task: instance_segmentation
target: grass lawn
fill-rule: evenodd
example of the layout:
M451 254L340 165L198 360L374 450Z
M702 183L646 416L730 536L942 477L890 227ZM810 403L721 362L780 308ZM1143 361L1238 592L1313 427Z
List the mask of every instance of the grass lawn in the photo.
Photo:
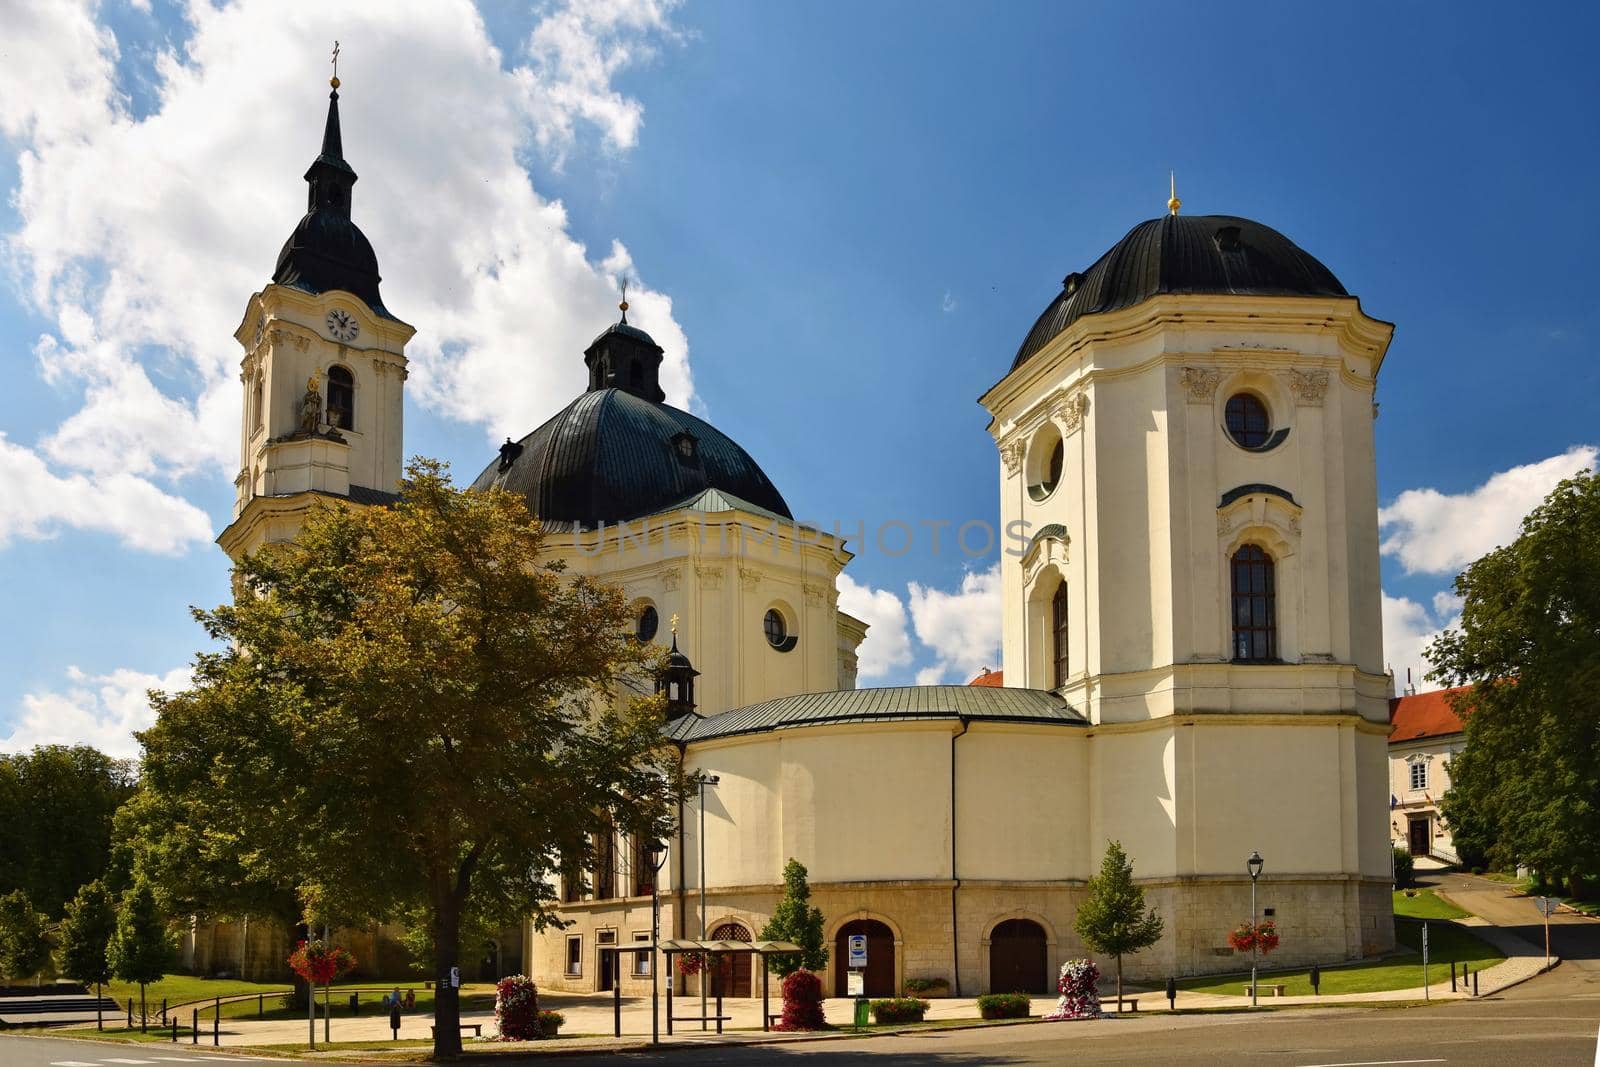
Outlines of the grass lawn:
M289 989L289 984L284 982L265 983L231 979L211 979L175 974L164 976L161 980L148 985L145 992L146 1002L158 1011L163 997L171 1004L211 997L250 993L282 994ZM140 994L139 985L114 980L104 986L104 993L125 1006L131 997L137 1010Z
M373 1017L386 1014L380 999L397 983L362 982L355 986L347 986L343 992L338 984L333 986L329 1002L332 1019L347 1019L352 1017L349 1002L351 988L360 988L357 1017ZM461 987L461 1011L492 1010L494 1003L494 986L488 983L467 983ZM265 997L263 1018L267 1020L304 1019L307 1013L304 1008L290 1008L284 995ZM405 1014L430 1014L434 1008L434 991L401 982L398 987L404 992L409 989L416 994L415 1006ZM222 1004L223 1019L256 1019L258 1008L256 999ZM318 1018L322 1016L323 1002L319 991L317 1006ZM202 1018L208 1017L208 1010L201 1006Z
M1350 965L1323 967L1319 992L1325 995L1419 988L1423 983L1421 955L1421 922L1400 918L1395 925L1398 945L1413 950L1403 955ZM1435 982L1448 977L1449 963L1466 964L1475 972L1504 958L1496 949L1470 934L1467 929L1445 921L1429 922L1429 980ZM1200 992L1241 996L1249 980L1247 974L1189 979L1179 982L1180 988ZM1285 995L1311 995L1308 970L1262 972L1259 982L1285 985Z
M1434 890L1428 889L1411 890L1415 896L1407 896L1405 891L1395 891L1393 897L1393 911L1396 916L1408 918L1453 920L1468 917L1470 913L1437 896Z

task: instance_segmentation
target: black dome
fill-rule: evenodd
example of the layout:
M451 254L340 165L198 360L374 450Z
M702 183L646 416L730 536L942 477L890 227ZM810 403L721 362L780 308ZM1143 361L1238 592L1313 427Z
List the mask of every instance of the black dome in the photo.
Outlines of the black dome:
M1140 223L1084 272L1067 275L1062 290L1040 316L1019 349L1011 369L1016 368L1082 316L1127 308L1158 294L1208 294L1318 296L1348 296L1346 290L1324 265L1277 231L1249 219L1224 215L1190 216L1168 215Z
M481 491L497 485L524 496L531 510L548 526L593 529L601 523L618 523L661 512L713 488L785 519L793 518L781 494L748 453L720 431L689 413L618 388L600 388L586 392L520 442L504 445L501 458L483 471L472 485Z
M392 318L382 304L379 292L380 277L375 253L369 241L348 216L333 210L323 208L306 213L280 251L273 277L274 282L315 294L335 290L347 291L363 300L374 313Z

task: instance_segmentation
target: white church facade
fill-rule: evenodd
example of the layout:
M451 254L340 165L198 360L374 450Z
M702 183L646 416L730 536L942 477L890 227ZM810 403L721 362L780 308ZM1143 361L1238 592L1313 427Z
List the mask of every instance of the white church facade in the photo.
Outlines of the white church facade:
M855 689L855 657L867 626L838 609L836 583L851 554L834 536L795 524L786 500L749 453L701 419L666 404L657 378L663 350L623 315L584 352L589 388L537 429L503 447L473 484L521 493L572 570L618 584L633 602L639 639L677 643L695 670L693 702L678 702L665 728L687 768L715 778L684 804L659 882L663 936L752 940L773 912L789 857L805 864L834 949L825 988L843 993L840 942L854 932L869 938L868 994L898 993L908 978L942 978L963 995L1009 988L1044 992L1061 961L1087 952L1073 932L1073 915L1109 839L1121 841L1167 930L1160 944L1126 961L1130 977L1236 970L1227 932L1250 915L1245 859L1256 849L1267 861L1259 896L1283 934L1278 960L1333 962L1393 948L1386 800L1387 675L1383 674L1373 433L1375 379L1393 328L1368 316L1326 268L1279 233L1245 218L1180 215L1176 200L1083 271L1070 274L983 402L997 447L998 527L1022 538L1002 560L1004 685ZM354 174L341 155L336 92L305 215L235 335L244 348L242 458L234 520L219 540L233 558L292 536L304 511L329 499L382 505L400 478L405 344L414 331L382 306L375 253L348 215ZM522 931L524 968L546 989L646 991L651 979L643 958L614 973L605 947L649 940L652 901L638 841L603 841L600 865L561 887L563 930ZM723 992L760 991L746 957L724 965Z

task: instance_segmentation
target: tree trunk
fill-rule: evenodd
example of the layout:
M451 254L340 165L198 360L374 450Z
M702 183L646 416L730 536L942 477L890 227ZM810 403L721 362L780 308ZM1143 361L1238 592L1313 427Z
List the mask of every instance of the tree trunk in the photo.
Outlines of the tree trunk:
M1120 953L1115 956L1117 976L1116 981L1117 1013L1121 1013L1123 1009L1122 995L1123 991L1122 957Z
M147 1027L146 994L146 984L141 982L140 985L140 1016L141 1032L145 1031Z
M433 1058L438 1059L458 1057L462 1051L460 1020L459 989L451 984L450 977L459 960L459 937L460 915L459 903L446 893L444 901L436 902L434 910L434 951L436 966Z

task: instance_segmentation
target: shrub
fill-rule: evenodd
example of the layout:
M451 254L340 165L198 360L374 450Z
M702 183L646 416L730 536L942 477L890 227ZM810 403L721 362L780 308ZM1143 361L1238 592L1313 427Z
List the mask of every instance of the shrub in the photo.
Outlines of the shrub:
M542 1032L542 1036L551 1038L555 1037L565 1021L564 1017L561 1013L551 1010L543 1010L538 1013L539 1027Z
M781 987L783 1010L777 1029L785 1031L809 1031L826 1029L822 1006L822 983L816 974L808 970L801 969L791 973L782 980Z
M501 1040L510 1041L532 1040L543 1036L541 1024L542 1016L538 1009L536 984L523 974L500 979L496 987L495 1016Z
M1011 993L981 995L977 1000L977 1006L983 1019L1027 1018L1030 1014L1031 1001L1025 994Z
M1412 886L1414 879L1414 859L1408 851L1398 847L1393 849L1394 862L1394 878L1396 887L1403 889Z
M917 1022L923 1021L925 1013L930 1006L930 1001L908 997L897 997L870 1001L870 1006L875 1022L882 1024Z
M938 976L930 978L911 978L905 980L904 985L906 992L919 995L947 996L951 985L947 979Z

